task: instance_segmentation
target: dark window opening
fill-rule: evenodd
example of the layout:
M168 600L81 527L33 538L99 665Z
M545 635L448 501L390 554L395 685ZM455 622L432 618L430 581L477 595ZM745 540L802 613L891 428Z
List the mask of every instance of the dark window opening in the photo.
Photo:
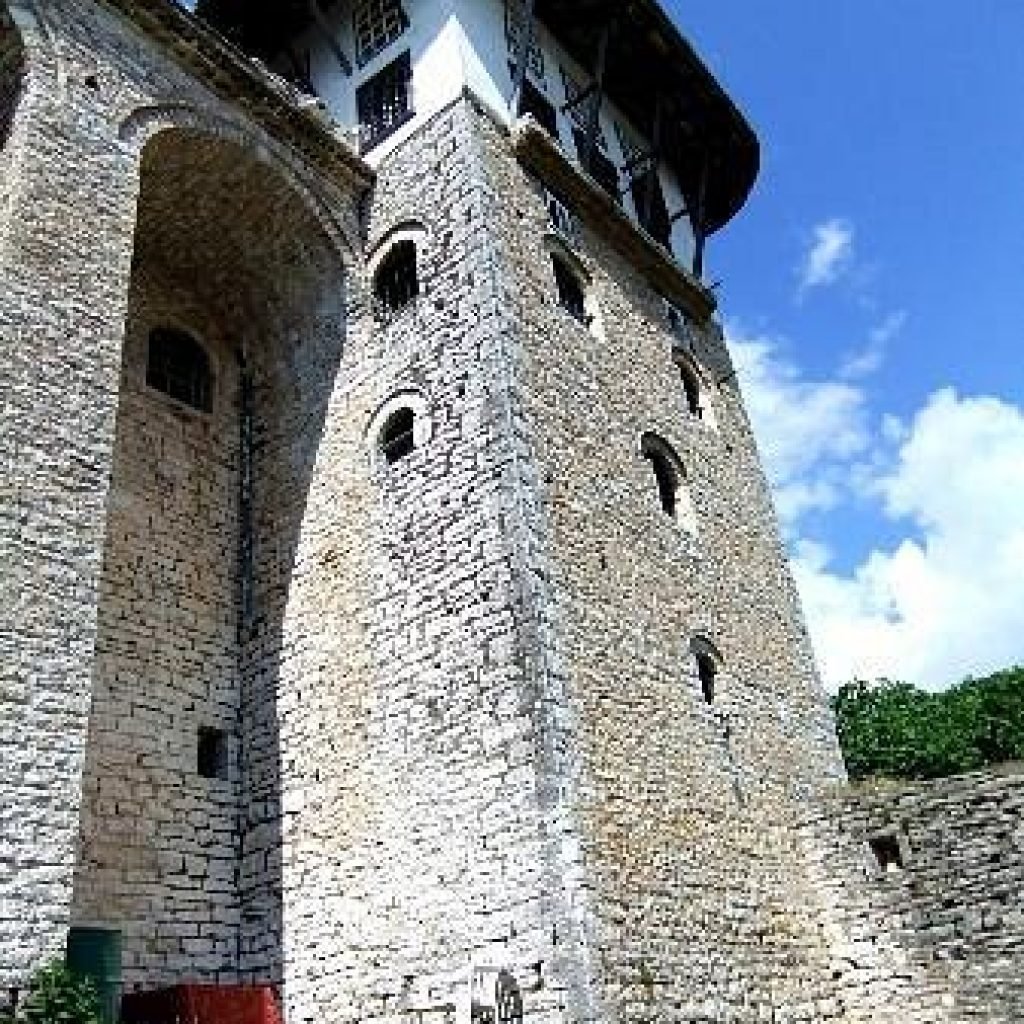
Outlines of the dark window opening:
M210 412L212 407L211 371L208 357L202 346L189 333L171 328L157 328L150 333L148 346L146 380L147 385L202 412Z
M360 127L361 146L364 152L380 143L413 117L411 89L412 73L410 53L407 51L360 86L356 92L357 111Z
M402 408L391 415L385 424L380 435L380 449L387 463L392 464L404 458L413 452L415 445L415 417L411 408Z
M686 366L680 366L680 375L683 387L687 409L690 415L696 418L702 418L703 411L700 401L700 383L695 373Z
M519 987L511 973L503 970L499 973L496 984L496 1024L522 1024L523 1018L523 1002Z
M409 20L400 0L362 0L356 6L353 12L353 24L356 43L356 53L357 63L361 67L392 43L396 39L409 27Z
M377 300L385 309L398 310L414 299L419 293L419 285L417 269L417 251L415 242L411 240L403 240L394 244L381 262L374 277L374 293Z
M695 655L702 694L705 701L709 705L714 702L715 692L715 682L717 671L717 666L713 658L705 653L698 653Z
M552 255L552 262L556 283L559 305L574 318L588 327L591 319L586 312L584 288L577 276L559 256Z
M670 248L671 223L658 176L654 169L650 169L633 177L631 184L631 190L639 222L649 235L666 248Z
M620 199L618 171L615 164L601 150L596 143L590 148L589 161L587 157L587 139L583 131L574 129L574 138L577 151L581 164L587 172L601 187L604 191L618 203Z
M523 81L517 116L532 115L551 137L558 140L557 115L555 107L547 97L527 78ZM516 72L513 66L512 73L514 78Z
M675 517L677 504L678 474L670 459L660 448L657 444L645 444L643 451L644 457L650 462L656 481L661 505L664 512L671 517Z
M871 850L880 869L887 872L899 870L904 866L902 853L898 837L893 834L873 836L868 842Z
M197 740L197 772L202 778L227 780L228 776L228 750L227 735L223 730L203 727L199 729Z

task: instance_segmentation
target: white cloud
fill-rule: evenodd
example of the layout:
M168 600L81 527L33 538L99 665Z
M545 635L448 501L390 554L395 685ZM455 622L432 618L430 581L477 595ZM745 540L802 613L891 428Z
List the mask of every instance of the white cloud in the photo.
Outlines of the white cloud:
M889 346L902 330L906 321L906 311L899 311L890 315L870 331L866 342L862 347L847 354L838 373L841 378L850 380L865 377L877 371L884 361Z
M993 397L959 397L951 388L935 392L908 423L890 415L872 424L864 391L849 382L807 381L771 339L742 337L734 329L731 342L752 421L794 556L794 569L825 684L832 690L851 678L893 677L937 689L964 677L1024 661L1024 410ZM806 512L836 510L851 501L868 502L902 534L891 545L875 547L847 573L831 567L827 541L810 535Z
M801 295L810 289L834 283L851 264L854 248L854 229L851 223L841 218L832 218L815 226L810 246L798 269L799 291Z
M738 328L729 327L729 343L766 470L773 483L777 508L787 533L805 511L831 508L839 501L849 461L865 452L870 441L864 393L854 385L836 381L810 381L803 379L796 367L780 355L780 343L767 336L746 336Z

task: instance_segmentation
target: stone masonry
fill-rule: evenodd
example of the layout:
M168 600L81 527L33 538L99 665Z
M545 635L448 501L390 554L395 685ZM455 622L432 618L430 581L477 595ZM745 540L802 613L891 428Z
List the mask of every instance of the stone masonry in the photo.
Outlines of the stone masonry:
M1016 1021L1020 1011L1019 776L992 774L921 789L849 793L750 428L710 293L619 218L610 200L526 122L509 131L469 93L448 105L371 171L338 132L274 79L164 0L13 0L0 6L0 253L4 363L0 737L0 983L17 983L78 924L117 928L124 938L124 985L256 982L278 985L289 1024L378 1020L406 1024L482 1020L472 1001L501 970L512 976L534 1023ZM154 328L184 329L200 342L212 366L210 411L197 410L147 385L147 343ZM395 312L373 296L372 269L396 237L416 237L419 295ZM687 311L705 415L688 413L664 296ZM666 516L642 444L654 434L679 455L682 516ZM586 285L587 324L557 303L551 253L570 262ZM415 411L415 448L391 463L378 446L382 425L398 407ZM580 223L574 244L552 233L543 191L555 182ZM870 838L895 829L907 862L896 874L870 870ZM225 765L213 778L196 773L197 744L204 729L224 737ZM719 658L713 703L704 699L691 644L709 642Z

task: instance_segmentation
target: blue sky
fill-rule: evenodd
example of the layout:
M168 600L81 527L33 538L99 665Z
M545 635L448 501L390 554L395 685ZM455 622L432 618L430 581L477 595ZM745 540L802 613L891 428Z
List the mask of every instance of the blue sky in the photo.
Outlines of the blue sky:
M791 0L767 5L738 0L692 3L668 0L672 15L753 123L762 141L762 174L746 209L711 242L711 276L719 279L725 321L777 500L823 673L831 688L853 675L901 677L932 688L1024 659L1024 292L1024 5L1011 0L915 3L910 0Z

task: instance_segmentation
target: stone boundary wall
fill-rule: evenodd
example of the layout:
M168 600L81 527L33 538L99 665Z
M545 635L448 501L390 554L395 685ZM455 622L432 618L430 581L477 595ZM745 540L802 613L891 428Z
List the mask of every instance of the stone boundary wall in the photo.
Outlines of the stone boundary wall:
M826 805L821 818L809 824L810 847L825 858L810 869L821 878L832 929L836 998L852 1021L1015 1022L1024 1017L1024 767L1017 764L927 783L885 783L845 788ZM883 860L897 852L900 864L881 865L872 844L881 851Z

